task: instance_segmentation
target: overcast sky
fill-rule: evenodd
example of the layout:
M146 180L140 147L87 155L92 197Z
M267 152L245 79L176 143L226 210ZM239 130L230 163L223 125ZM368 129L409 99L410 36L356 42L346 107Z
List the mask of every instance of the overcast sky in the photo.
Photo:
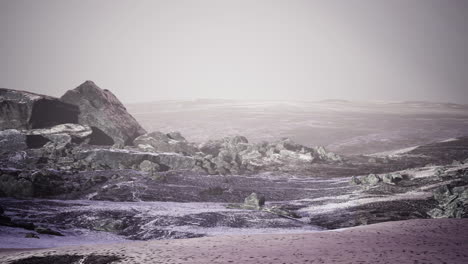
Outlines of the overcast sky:
M213 0L121 1L117 0L99 1L0 0L0 87L25 90L57 96L87 80L92 80L102 88L110 89L124 102L133 102L169 99L222 98L230 99L319 100L330 98L356 100L423 100L468 103L468 0L374 0L310 1Z

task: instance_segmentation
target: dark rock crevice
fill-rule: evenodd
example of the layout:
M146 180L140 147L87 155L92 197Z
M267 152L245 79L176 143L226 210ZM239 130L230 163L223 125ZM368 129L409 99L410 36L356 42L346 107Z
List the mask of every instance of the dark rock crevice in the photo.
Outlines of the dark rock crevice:
M78 119L79 111L78 107L58 101L52 101L45 99L39 99L33 106L31 116L29 122L32 129L41 128L45 128L53 126L60 124L69 123L78 123Z
M92 132L89 144L92 145L109 145L109 146L114 144L114 140L104 132L100 129L96 127L91 127L92 131Z
M26 135L26 144L28 148L36 149L42 147L50 141L49 139L41 135Z

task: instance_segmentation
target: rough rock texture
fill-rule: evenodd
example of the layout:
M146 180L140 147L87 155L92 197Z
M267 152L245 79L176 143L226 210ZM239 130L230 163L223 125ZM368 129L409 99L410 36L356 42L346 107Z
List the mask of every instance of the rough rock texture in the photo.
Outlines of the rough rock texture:
M436 218L468 218L468 180L463 179L440 187L434 191L434 198L438 203L438 207L432 210L428 213L431 217Z
M157 131L137 137L132 144L140 149L145 151L156 152L170 152L181 153L187 155L191 155L195 154L198 150L195 146L187 141L179 132L171 132L167 134Z
M222 174L239 174L247 172L253 172L261 170L279 168L287 170L293 170L301 168L313 162L341 162L342 158L337 155L326 151L322 148L310 148L296 143L289 139L283 139L273 143L264 142L256 144L251 144L244 136L235 136L233 137L228 137L218 140L211 140L204 143L199 146L200 151L205 155L199 159L199 165L207 171Z
M79 110L77 106L63 102L56 98L52 97L28 92L2 88L0 88L0 130L11 129L26 129L43 128L64 123L78 123L78 118Z
M36 129L30 130L25 132L26 134L28 145L29 147L33 147L33 145L38 145L38 147L45 146L39 142L53 142L59 144L79 143L89 142L90 137L92 134L92 130L89 126L85 126L77 124L62 124L53 127L40 129ZM40 141L37 143L35 142Z
M257 193L253 193L251 194L245 198L244 203L242 206L242 208L246 209L250 209L259 210L265 205L265 197L260 195L255 194Z
M403 180L404 180L405 177L399 173L395 173L391 174L386 174L383 176L382 177L382 181L385 183L389 184L393 184L393 185L397 184Z
M149 167L144 164L140 166L143 161L147 161L157 164L152 166L152 170L158 168L158 171L177 170L192 170L195 166L195 158L175 153L156 153L142 152L124 149L91 149L89 150L79 150L75 155L75 159L78 161L76 165L82 169L92 170L105 169L134 169L138 170L141 169L145 170Z
M64 102L73 104L79 107L80 111L78 122L83 125L89 125L93 130L92 144L112 145L114 144L123 145L131 145L134 139L146 132L139 124L126 110L122 103L110 91L101 89L91 81L86 81L75 89L67 91L60 99Z
M26 135L20 131L15 129L7 129L9 130L0 131L0 154L11 152L19 151L23 150L27 148L26 139Z

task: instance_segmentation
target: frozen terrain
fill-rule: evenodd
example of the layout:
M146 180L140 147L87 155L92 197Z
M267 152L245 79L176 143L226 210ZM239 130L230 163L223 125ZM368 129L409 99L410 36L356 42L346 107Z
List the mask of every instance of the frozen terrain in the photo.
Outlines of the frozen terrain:
M330 100L318 102L296 101L253 101L201 100L191 101L161 101L128 105L127 110L149 131L180 131L191 141L201 142L213 138L219 138L229 135L244 135L253 141L271 140L286 137L305 145L312 146L322 145L333 151L343 154L365 154L401 149L466 135L468 128L468 105L421 102L352 102L337 100Z

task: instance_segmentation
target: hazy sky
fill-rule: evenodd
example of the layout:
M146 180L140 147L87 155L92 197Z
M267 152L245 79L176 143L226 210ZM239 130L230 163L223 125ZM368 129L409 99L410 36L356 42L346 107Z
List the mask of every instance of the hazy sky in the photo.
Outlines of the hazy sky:
M112 91L124 102L148 101L166 99L222 98L233 99L280 99L319 100L329 98L357 100L426 100L468 103L468 0L374 0L310 1L213 0L121 1L117 0L97 1L0 0L0 87L26 90L57 96L87 80L93 80L101 87Z

